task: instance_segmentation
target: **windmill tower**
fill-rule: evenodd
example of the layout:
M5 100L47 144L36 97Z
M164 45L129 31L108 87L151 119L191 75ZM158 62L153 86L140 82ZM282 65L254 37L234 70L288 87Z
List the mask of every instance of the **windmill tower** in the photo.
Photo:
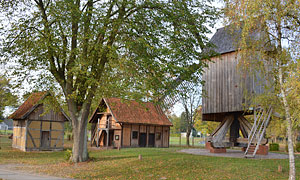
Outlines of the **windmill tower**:
M257 154L267 154L267 147L264 145L268 142L264 137L266 128L269 122L272 111L271 107L263 109L256 107L250 107L250 102L247 102L246 94L251 95L256 94L260 94L264 92L264 84L268 83L264 77L256 78L262 75L256 75L241 71L239 64L241 57L238 51L237 42L241 36L241 30L232 31L229 26L218 29L210 41L214 45L213 50L220 55L212 58L208 63L208 68L206 68L202 77L205 82L203 89L204 94L202 103L202 115L203 121L210 121L221 122L215 130L207 139L206 146L212 152L226 152L226 147L242 147L245 151L245 157L253 157ZM254 122L252 125L245 117L245 115L254 115Z

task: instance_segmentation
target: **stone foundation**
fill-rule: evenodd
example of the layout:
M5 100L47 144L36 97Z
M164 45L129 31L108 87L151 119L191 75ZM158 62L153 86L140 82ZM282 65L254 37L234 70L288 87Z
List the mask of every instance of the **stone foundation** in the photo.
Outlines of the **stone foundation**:
M264 145L259 145L259 148L256 154L261 155L268 155L268 148L269 150L268 146Z
M211 142L206 142L205 147L207 149L211 152L209 153L226 153L226 148L216 148L212 147Z
M259 145L259 148L256 153L258 155L268 155L268 148L269 150L268 146L264 145ZM252 151L253 152L255 148L255 146L252 146L252 149L250 146L250 151L248 152ZM247 148L245 146L244 148L243 146L242 151L245 152Z

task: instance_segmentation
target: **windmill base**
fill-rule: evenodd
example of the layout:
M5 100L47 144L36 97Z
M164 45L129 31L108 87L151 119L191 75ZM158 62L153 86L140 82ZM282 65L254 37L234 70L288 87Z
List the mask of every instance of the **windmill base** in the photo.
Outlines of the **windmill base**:
M258 155L268 155L268 148L269 150L268 146L264 145L259 145L259 148L256 153ZM246 151L246 147L243 147L242 150L244 153Z
M226 153L226 148L216 148L211 145L211 142L206 142L205 147L206 149L210 150L210 153Z

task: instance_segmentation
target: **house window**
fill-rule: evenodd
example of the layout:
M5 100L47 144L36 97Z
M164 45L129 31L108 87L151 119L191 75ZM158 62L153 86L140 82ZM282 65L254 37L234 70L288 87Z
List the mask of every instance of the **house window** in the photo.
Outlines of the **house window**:
M133 131L132 134L132 139L137 139L138 137L138 132L137 131Z
M159 132L160 133L156 133L156 140L160 140L161 138L161 133Z
M119 140L119 135L115 135L115 140Z

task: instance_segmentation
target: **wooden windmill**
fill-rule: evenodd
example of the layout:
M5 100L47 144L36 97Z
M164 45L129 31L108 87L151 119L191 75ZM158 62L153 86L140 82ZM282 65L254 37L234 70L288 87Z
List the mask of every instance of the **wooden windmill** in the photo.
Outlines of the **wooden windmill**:
M204 121L210 121L221 122L215 130L209 137L206 144L209 149L213 152L226 152L226 147L234 147L232 146L242 147L245 151L245 157L253 157L257 154L267 154L267 148L265 145L267 141L264 137L266 128L269 122L272 111L271 106L266 109L250 107L250 103L247 100L246 94L260 94L264 92L264 77L259 78L255 75L248 73L242 75L238 64L241 59L241 56L238 51L237 41L241 35L241 30L237 30L233 31L228 28L231 26L218 29L210 41L210 42L215 45L212 49L220 55L212 58L202 77L205 82L203 89L206 94L203 97L202 116ZM245 115L254 115L254 122L252 125L245 117ZM227 132L228 136L226 137Z

